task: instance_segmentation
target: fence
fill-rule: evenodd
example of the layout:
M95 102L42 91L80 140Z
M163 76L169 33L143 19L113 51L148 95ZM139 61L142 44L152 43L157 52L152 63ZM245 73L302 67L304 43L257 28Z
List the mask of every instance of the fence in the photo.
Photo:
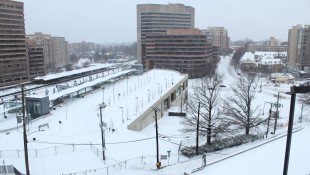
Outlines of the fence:
M144 155L142 156L141 156L129 159L113 164L100 168L90 169L81 171L66 173L62 173L61 175L83 175L87 174L96 175L107 175L115 173L119 173L119 171L129 169L134 171L140 169L152 171L150 170L156 170L156 163L157 159L156 155ZM182 157L182 160L179 159L179 155L177 154L173 154L169 156L160 155L160 159L162 167L168 166L171 165L176 164L181 161L183 162L186 161L190 160L190 159ZM109 157L105 160L109 161Z

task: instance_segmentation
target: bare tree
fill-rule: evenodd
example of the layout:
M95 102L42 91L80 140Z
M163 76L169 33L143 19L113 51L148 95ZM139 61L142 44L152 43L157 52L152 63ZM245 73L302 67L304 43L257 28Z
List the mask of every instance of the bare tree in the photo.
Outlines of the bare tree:
M310 108L310 94L308 93L306 94L301 95L303 96L299 96L299 101L303 104L303 108L305 108L302 110L305 110Z
M258 117L260 116L260 111L258 110L258 106L253 107L252 103L255 98L256 90L257 85L255 81L255 76L251 74L246 74L246 75L239 77L236 82L231 88L232 94L228 95L227 100L225 103L224 108L225 113L227 116L227 121L232 125L237 127L237 129L245 129L245 135L249 135L251 128L256 128L265 121Z
M197 128L198 116L198 109L200 114L199 123L199 134L207 136L207 144L211 145L211 138L216 136L220 133L224 131L227 127L223 122L220 117L221 111L217 108L220 90L223 80L223 75L216 73L216 72L208 77L202 79L201 83L194 87L194 93L192 97L188 101L188 112L187 110L188 115L183 122L185 126L182 132L195 132ZM198 103L202 104L200 110L198 108Z

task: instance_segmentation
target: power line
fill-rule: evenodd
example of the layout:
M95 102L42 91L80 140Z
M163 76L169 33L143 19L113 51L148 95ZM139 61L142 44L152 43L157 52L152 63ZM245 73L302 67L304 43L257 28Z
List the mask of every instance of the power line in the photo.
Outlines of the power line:
M31 141L33 142L41 144L45 144L60 145L81 145L85 146L94 145L102 145L98 143L71 143L55 142L39 141ZM153 139L156 137L150 137L148 138L140 139L127 141L119 142L115 142L105 143L107 144L111 144L111 145L115 144L119 144L130 143L143 141Z
M158 138L161 140L171 143L176 145L180 145L180 144L167 140L166 140L162 138Z

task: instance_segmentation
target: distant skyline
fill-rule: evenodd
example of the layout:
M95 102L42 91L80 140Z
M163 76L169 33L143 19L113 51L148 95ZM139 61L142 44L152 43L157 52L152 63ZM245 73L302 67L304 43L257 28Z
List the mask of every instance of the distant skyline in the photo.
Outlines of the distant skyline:
M304 0L226 0L194 0L190 1L182 0L155 0L157 1L141 0L126 1L118 0L109 1L99 0L92 0L88 1L84 0L18 0L24 3L24 7L26 34L32 34L35 32L41 32L55 36L63 36L70 43L85 41L89 42L104 43L104 42L111 43L135 42L137 38L136 13L136 5L148 3L158 4L181 3L195 8L195 27L201 29L206 29L207 27L220 26L226 28L232 41L249 38L255 40L265 40L272 36L283 41L287 41L288 35L288 31L293 25L302 24L310 24L310 0Z

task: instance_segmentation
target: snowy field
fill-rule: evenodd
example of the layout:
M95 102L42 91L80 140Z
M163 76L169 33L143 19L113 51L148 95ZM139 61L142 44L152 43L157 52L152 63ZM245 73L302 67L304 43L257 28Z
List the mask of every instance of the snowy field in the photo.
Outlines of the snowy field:
M155 127L153 123L139 133L127 129L127 125L154 102L160 96L170 88L172 83L183 77L174 71L163 71L157 70L138 76L132 76L102 90L78 99L68 100L63 106L53 110L50 116L33 122L29 125L28 140L30 171L32 175L50 175L75 173L80 174L108 174L115 175L126 174L183 175L185 171L190 173L193 169L198 168L203 164L200 156L189 159L178 154L179 145L181 140L194 140L195 135L185 135L179 131L182 127L181 118L165 116L159 120L159 149L160 155L167 155L167 151L171 151L171 157L167 160L161 160L163 168L157 171L155 166L156 160ZM272 174L280 174L283 170L286 137L279 137L286 133L290 102L290 96L281 93L280 103L285 107L279 108L280 116L279 124L283 126L277 129L278 136L273 136L278 139L262 146L211 165L193 174L206 174L210 175L227 174L251 175ZM294 175L306 175L310 174L309 159L304 155L310 155L309 149L310 127L309 123L295 124L294 127L304 127L299 131L293 134L292 141L289 174ZM0 161L8 165L14 165L18 170L25 172L23 145L22 127L8 133L0 133ZM258 92L254 103L262 110L265 102L276 102L276 96L279 92L288 92L291 84L284 84L277 87L267 84L265 78L260 78L257 83L262 85L262 92ZM230 57L223 58L218 67L219 71L225 74L224 85L227 87L222 90L222 96L230 93L229 87L238 76L234 70L229 64ZM263 140L214 153L207 154L207 163L218 160L264 142ZM103 111L103 121L107 124L106 135L106 161L102 161L101 146L101 134L99 126L99 105L103 100L108 105ZM1 119L0 124L0 130L16 126L16 118L10 117L10 126ZM295 123L300 115L301 105L296 101L295 110ZM42 132L38 132L38 125L49 123L49 127ZM189 80L189 92L193 93L191 89L200 80ZM265 106L265 114L270 106Z

